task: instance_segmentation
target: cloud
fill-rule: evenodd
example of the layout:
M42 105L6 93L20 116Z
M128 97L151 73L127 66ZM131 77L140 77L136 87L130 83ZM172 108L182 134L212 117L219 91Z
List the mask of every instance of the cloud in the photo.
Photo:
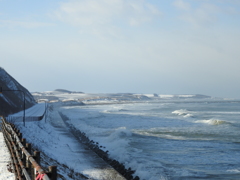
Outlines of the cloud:
M71 25L79 27L82 31L89 32L89 31L93 33L97 29L101 29L103 28L106 32L105 28L110 29L111 33L114 29L118 30L127 26L139 26L145 23L150 22L155 18L161 16L161 13L158 8L144 0L82 0L78 1L74 0L70 0L67 2L61 3L59 7L53 14L54 17L61 21Z
M184 14L179 18L185 21L190 23L191 24L195 27L205 27L211 25L216 22L217 19L216 14L214 11L216 9L211 10L212 7L208 6L210 7L204 6L206 7L200 7L196 9L193 10L193 11L186 14Z
M18 26L16 27L31 28L37 28L41 27L54 26L54 24L50 23L34 22L21 21L7 20L0 20L0 26L7 27L14 27Z
M187 0L178 0L174 1L173 6L179 10L180 10L180 12L179 19L180 19L191 24L192 26L197 27L208 27L213 25L218 22L221 22L221 18L219 16L223 14L236 14L236 9L235 9L233 4L226 4L224 4L228 2L222 1L207 1L207 0L191 2ZM235 1L232 1L232 3L235 3Z
M190 10L191 9L191 5L189 3L185 2L182 0L177 0L173 2L173 5L178 8L184 10Z

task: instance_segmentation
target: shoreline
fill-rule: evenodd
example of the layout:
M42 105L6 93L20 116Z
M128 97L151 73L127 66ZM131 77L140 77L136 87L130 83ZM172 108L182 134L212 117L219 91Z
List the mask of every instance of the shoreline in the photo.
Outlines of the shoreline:
M59 114L62 118L67 127L71 129L72 134L80 141L78 142L85 144L90 149L94 152L102 159L108 164L112 167L119 173L128 180L137 180L141 179L137 176L133 177L133 174L136 172L130 168L126 169L124 165L116 160L114 159L109 158L108 151L104 151L100 148L101 146L97 143L99 142L95 142L87 137L84 132L82 132L69 124L67 121L69 120L68 117L59 112Z

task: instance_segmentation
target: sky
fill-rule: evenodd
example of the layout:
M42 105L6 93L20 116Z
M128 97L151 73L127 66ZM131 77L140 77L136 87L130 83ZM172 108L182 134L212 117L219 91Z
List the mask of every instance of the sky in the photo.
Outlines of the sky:
M0 66L31 92L64 89L89 93L147 93L170 94L203 94L215 97L240 98L240 70L240 0L234 0L43 0L39 1L25 0L0 0Z

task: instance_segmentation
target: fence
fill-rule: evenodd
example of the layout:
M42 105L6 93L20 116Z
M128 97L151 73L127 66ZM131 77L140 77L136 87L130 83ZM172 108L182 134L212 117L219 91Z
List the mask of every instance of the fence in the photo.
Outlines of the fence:
M11 116L11 115L7 117L6 120L11 123L16 122L22 122L23 121L22 116ZM40 116L25 116L25 122L29 122L38 121L42 120L44 115Z
M46 118L48 111L47 112L48 108L48 103L45 102L45 112L44 110L43 114L39 115L40 114L32 116L26 116L24 113L24 120L22 115L19 115L19 113L11 115L10 115L7 117L6 118L7 121L11 123L16 122L24 122L24 126L25 126L25 122L29 122L38 121L42 120L45 115L45 121L46 123Z
M45 172L40 165L40 152L36 151L35 150L32 156L31 153L31 144L27 143L26 144L26 139L22 138L22 135L13 124L6 122L5 118L4 117L0 117L2 121L2 130L6 144L7 144L9 151L11 155L11 165L12 163L11 169L8 169L11 171L15 174L16 180L57 180L57 167L55 166L50 166L48 172Z

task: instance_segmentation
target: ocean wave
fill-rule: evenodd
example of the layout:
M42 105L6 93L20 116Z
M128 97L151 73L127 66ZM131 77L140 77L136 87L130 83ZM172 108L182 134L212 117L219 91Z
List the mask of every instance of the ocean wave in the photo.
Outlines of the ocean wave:
M125 112L130 110L124 109L120 109L117 111L121 112Z
M113 141L117 140L121 138L124 138L132 136L132 132L128 129L125 127L120 127L118 128L111 134L109 138Z
M230 124L229 123L229 122L223 120L217 119L211 119L207 120L199 120L194 122L199 123L203 123L213 125Z
M240 169L229 169L231 170L227 170L227 172L234 173L240 173Z
M135 130L134 133L140 135L145 136L149 136L162 138L166 139L181 140L186 140L189 138L185 137L184 138L184 134L180 134L179 132L179 134L175 132L167 132L163 131L153 128L152 129L146 130Z
M117 160L121 162L125 162L129 160L130 158L128 153L126 149L128 149L131 136L132 136L132 132L128 129L125 127L120 127L111 132L111 134L102 141L102 144L109 150L109 154L113 159L113 157Z
M199 128L191 129L190 129L186 127L179 130L174 129L170 130L155 128L150 129L146 130L134 130L133 133L137 135L144 136L149 136L161 138L165 139L178 140L205 140L203 141L216 140L223 139L229 141L233 141L233 137L230 135L226 135L218 134L215 132L210 131L202 129L202 130L197 129Z
M174 114L185 117L193 117L193 116L192 112L189 111L185 109L179 109L181 110L176 110L171 113Z

